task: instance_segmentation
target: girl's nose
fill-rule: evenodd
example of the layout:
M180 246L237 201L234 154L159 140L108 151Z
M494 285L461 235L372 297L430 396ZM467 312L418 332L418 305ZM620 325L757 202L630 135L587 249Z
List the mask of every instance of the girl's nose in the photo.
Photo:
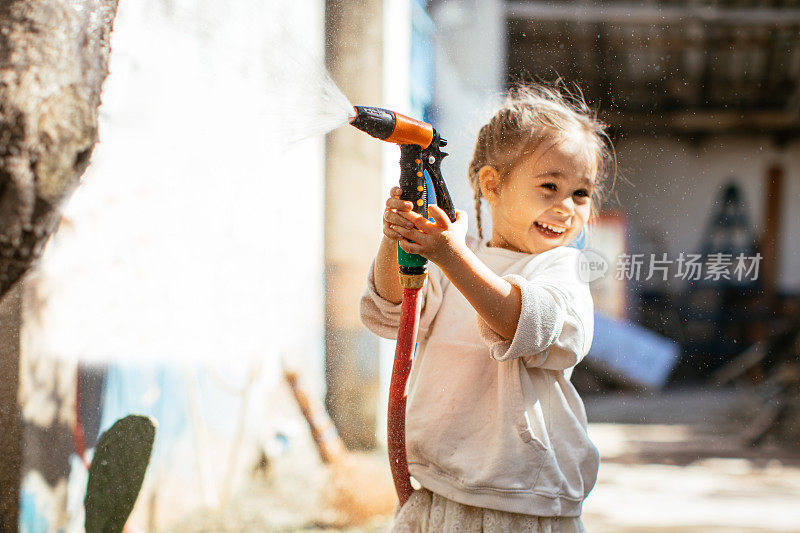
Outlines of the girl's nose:
M554 209L558 212L567 215L571 215L574 213L575 205L571 195L567 196L559 202L554 205Z

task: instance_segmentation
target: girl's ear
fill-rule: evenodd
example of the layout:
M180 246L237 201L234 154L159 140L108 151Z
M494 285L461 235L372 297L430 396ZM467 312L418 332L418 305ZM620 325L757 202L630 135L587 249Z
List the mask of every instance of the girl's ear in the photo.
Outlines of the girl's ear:
M485 165L479 170L478 174L481 192L490 204L494 203L499 194L500 182L501 184L500 176L496 169L489 165Z

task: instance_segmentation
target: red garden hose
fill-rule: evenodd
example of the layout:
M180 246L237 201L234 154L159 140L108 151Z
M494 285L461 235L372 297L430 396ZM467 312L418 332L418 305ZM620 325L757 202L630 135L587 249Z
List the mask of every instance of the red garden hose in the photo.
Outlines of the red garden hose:
M412 364L412 357L415 346L421 307L418 288L411 289L405 288L403 296L396 350L390 384L388 410L388 451L393 479L401 506L407 501L413 491L410 481L410 476L407 463L405 440L405 416L407 392L407 383Z

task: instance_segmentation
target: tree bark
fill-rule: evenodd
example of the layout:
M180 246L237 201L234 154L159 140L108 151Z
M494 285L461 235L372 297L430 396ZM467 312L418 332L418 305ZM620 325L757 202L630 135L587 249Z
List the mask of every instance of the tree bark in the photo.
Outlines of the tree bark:
M10 291L40 255L47 240L59 223L59 205L77 188L97 140L97 118L102 84L108 74L109 40L118 0L0 0L0 300L9 291L9 299L4 300L0 320L0 420L0 533L17 531L19 526L20 478L22 455L20 406L18 402L19 362L19 290Z
M89 163L90 156L97 139L97 118L102 84L108 73L109 39L118 0L0 0L0 297L22 276L40 255L47 240L59 221L58 207L75 189Z

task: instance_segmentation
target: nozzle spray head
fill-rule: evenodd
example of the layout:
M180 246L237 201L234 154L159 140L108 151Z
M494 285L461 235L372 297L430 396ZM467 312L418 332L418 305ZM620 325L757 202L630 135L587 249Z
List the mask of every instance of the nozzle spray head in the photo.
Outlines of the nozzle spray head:
M355 106L356 116L349 122L355 127L378 139L399 144L416 144L424 149L430 145L434 137L434 130L432 126L426 123L386 109L371 107Z

